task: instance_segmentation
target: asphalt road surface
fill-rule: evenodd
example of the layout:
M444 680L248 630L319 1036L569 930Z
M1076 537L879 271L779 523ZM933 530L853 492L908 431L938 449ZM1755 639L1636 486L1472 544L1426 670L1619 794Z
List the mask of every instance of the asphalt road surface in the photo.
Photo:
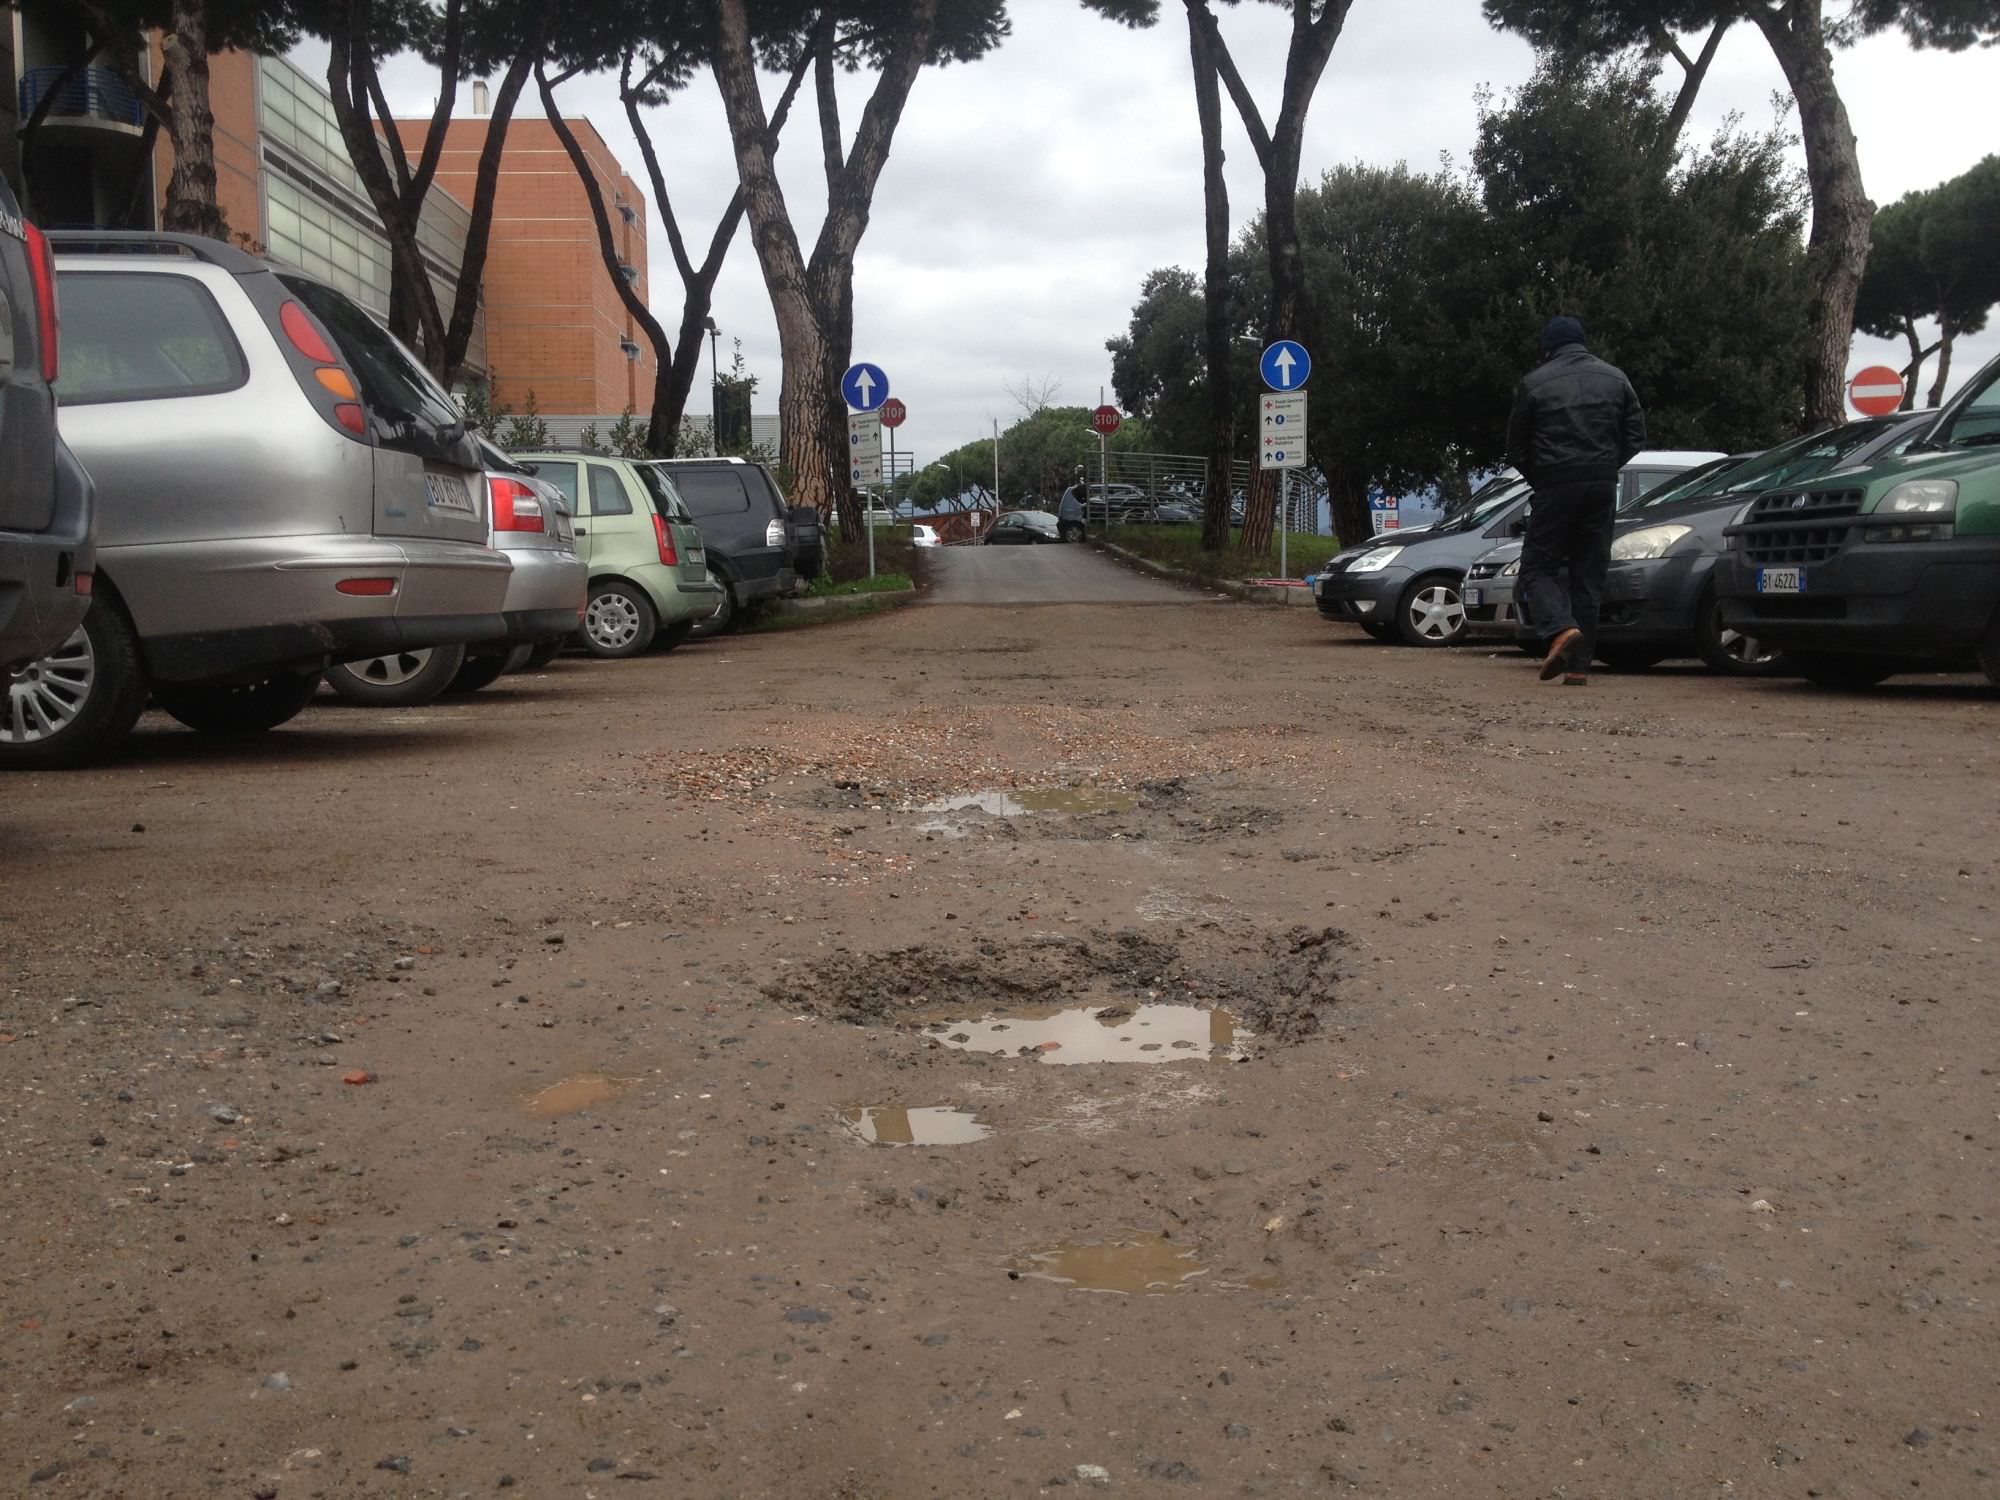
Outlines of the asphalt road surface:
M952 546L931 551L935 602L964 605L1186 603L1212 597L1153 577L1112 562L1088 544Z
M622 663L575 659L410 713L321 704L261 740L216 744L150 715L116 766L0 783L0 1493L121 1497L645 1496L897 1500L1044 1494L1707 1497L1991 1496L2000 1481L1996 994L1995 694L1965 678L1907 680L1862 697L1675 668L1546 688L1516 652L1383 647L1313 615L1165 591L1170 602L908 609L819 627L722 638ZM943 593L1162 599L1081 548L945 553Z

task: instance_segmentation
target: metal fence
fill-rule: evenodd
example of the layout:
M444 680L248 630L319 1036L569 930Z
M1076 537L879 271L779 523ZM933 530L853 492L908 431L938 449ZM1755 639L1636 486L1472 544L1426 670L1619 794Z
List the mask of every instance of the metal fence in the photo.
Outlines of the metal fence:
M48 113L55 116L95 118L135 126L143 124L142 104L125 82L112 70L94 67L83 68L64 77L68 70L60 66L29 68L21 77L18 92L21 119L28 119L51 91L55 94Z

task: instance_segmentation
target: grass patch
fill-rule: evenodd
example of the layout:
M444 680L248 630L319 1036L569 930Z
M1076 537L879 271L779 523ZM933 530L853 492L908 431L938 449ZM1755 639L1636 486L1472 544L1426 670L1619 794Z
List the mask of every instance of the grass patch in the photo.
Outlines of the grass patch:
M905 574L878 572L874 577L865 576L839 581L824 575L812 581L804 591L804 597L813 598L859 595L906 590L914 587L913 580Z
M1158 563L1210 580L1245 580L1278 576L1278 549L1275 535L1268 554L1247 554L1235 545L1235 533L1229 547L1218 553L1205 552L1200 545L1201 529L1197 524L1116 526L1104 531L1093 529L1092 535ZM1290 577L1299 578L1317 570L1342 548L1337 538L1291 532L1287 540L1287 566Z
M841 585L869 583L869 554L865 535L849 543L835 533L827 539L824 572L805 588L808 598L847 591ZM894 587L912 587L911 580L923 580L923 552L915 546L911 528L878 527L875 540L875 578L894 577L900 580ZM889 587L878 582L874 588Z

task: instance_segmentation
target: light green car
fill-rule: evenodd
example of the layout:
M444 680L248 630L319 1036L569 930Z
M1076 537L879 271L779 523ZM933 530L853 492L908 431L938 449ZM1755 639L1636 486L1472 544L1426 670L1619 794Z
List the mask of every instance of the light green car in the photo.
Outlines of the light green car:
M614 457L551 451L513 454L568 497L575 515L575 546L588 565L588 595L580 633L581 644L600 657L633 657L656 645L669 649L688 639L696 624L714 614L723 593L707 567L702 536L672 480L657 467Z

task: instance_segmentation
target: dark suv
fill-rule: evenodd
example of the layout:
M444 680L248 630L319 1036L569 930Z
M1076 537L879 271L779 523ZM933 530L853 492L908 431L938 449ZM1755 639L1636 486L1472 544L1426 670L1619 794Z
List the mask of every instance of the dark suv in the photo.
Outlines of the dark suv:
M762 465L734 457L655 460L668 472L702 534L709 569L724 591L708 631L726 629L738 612L773 597L792 593L820 573L823 563L823 538L816 510L789 507L771 475Z
M62 693L62 663L39 660L73 634L89 606L94 564L92 533L93 493L87 475L58 436L52 383L58 374L57 306L52 253L40 230L25 222L11 190L0 180L0 672L8 691L0 706L0 728L17 717L36 722Z

